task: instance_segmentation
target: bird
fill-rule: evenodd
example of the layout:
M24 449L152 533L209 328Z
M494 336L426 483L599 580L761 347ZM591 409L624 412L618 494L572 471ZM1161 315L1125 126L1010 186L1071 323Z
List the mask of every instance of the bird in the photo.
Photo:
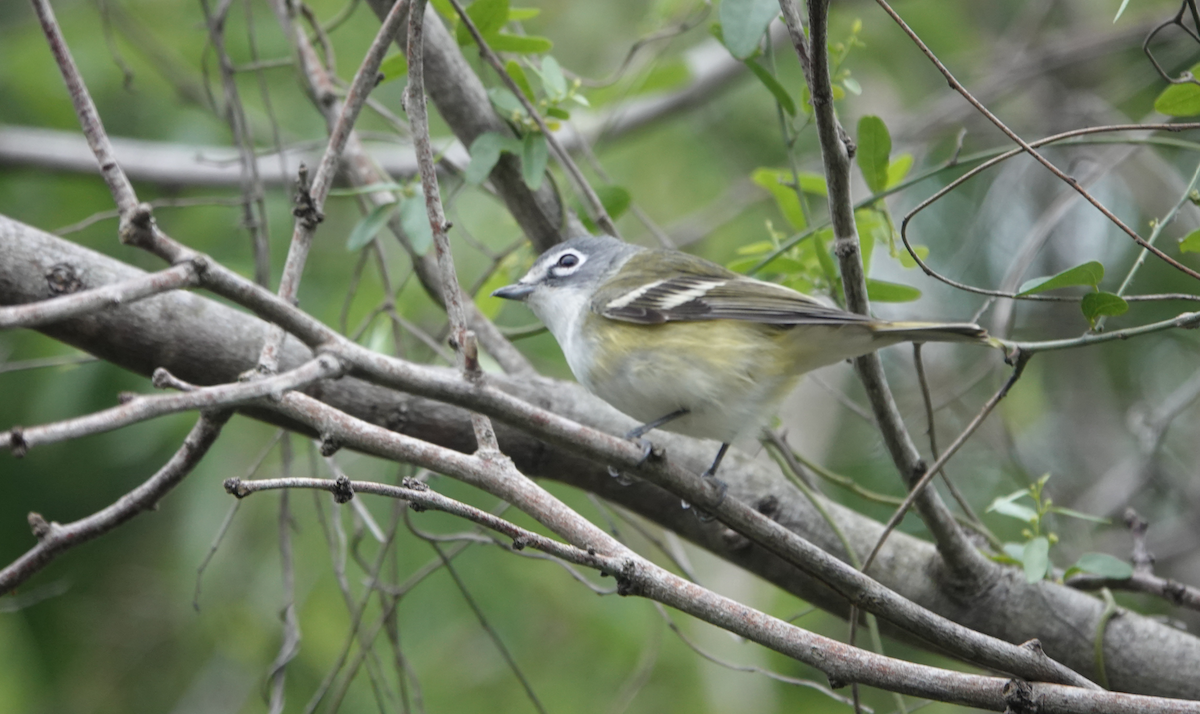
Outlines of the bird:
M588 390L641 424L625 436L642 444L647 459L652 451L641 437L654 428L720 442L718 454L702 476L725 488L715 475L729 447L738 436L765 423L804 373L901 342L958 342L989 344L987 331L973 323L893 322L843 310L787 287L739 274L711 261L681 251L637 246L607 235L582 234L542 252L519 282L496 289L491 295L524 303L555 337L575 378Z

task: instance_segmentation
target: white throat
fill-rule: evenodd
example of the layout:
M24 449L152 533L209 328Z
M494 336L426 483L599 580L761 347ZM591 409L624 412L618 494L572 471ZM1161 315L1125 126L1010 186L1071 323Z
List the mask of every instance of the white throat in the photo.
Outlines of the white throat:
M583 363L589 351L584 343L581 330L589 308L590 296L585 290L572 287L560 287L553 290L538 288L524 301L530 310L545 324L560 346L573 373L582 381L587 372L587 368Z

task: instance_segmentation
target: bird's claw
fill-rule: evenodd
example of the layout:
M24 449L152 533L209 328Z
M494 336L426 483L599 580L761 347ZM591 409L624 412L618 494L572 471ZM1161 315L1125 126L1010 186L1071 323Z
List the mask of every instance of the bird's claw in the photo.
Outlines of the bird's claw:
M634 430L624 437L631 441L636 445L641 448L642 452L640 457L636 463L635 468L643 465L653 457L661 457L664 452L648 440L643 438L638 434L638 430ZM633 478L622 473L613 466L608 466L608 474L624 486L633 483Z
M718 497L715 507L719 507L723 503L728 491L728 485L723 481L716 478L714 474L710 470L703 473L701 477L706 483L717 489L718 493ZM683 501L681 506L685 509L692 509L698 520L704 523L712 521L715 517L708 511L698 508L694 508L688 501Z

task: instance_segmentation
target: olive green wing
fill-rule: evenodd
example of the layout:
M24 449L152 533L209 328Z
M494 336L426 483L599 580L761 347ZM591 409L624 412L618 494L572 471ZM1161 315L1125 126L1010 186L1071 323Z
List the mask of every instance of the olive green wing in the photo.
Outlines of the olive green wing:
M870 318L836 308L783 286L746 277L700 259L685 256L662 271L673 277L651 280L636 264L623 270L593 302L593 310L611 319L640 324L658 324L677 321L736 320L783 326L860 324L873 322ZM671 254L656 252L664 258Z

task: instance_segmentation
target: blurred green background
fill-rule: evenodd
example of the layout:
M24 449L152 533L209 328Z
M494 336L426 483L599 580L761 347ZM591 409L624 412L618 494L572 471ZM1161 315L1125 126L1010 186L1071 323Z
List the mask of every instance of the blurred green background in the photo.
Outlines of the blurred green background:
M246 475L276 430L236 416L200 467L152 513L65 555L0 604L0 710L8 712L252 712L265 710L266 678L281 641L280 495L265 493L235 505L219 486L224 478ZM1182 412L1127 494L1105 484L1127 484L1115 467L1139 450L1137 422L1196 372L1197 336L1189 331L1039 357L1013 394L950 468L976 510L1049 472L1055 501L1109 517L1131 503L1153 522L1160 570L1196 583L1197 478L1194 410ZM502 640L548 712L754 712L847 710L818 692L720 666L697 655L647 601L595 596L560 567L472 544L452 561L467 591ZM1170 17L1176 2L1141 2L1114 23L1118 0L972 3L908 0L896 7L946 64L1026 139L1091 124L1155 120L1152 101L1165 86L1138 49L1148 23ZM639 210L688 249L726 263L787 225L771 197L748 181L755 169L790 165L775 100L751 74L746 73L699 104L629 133L601 137L593 148L611 182L627 189ZM54 3L63 31L111 135L185 145L229 146L229 125L204 97L222 94L200 4L143 0ZM440 567L402 598L394 618L400 654L381 642L349 688L341 711L533 711L533 706L448 572ZM961 108L929 62L871 2L834 3L830 40L858 39L839 68L858 84L837 105L848 130L867 113L885 119L897 153L913 153L916 172L939 165L953 154L960 127L962 154L1006 145L997 130ZM179 415L13 457L0 453L0 561L9 562L32 545L26 513L65 523L100 509L151 475L178 446L195 418ZM610 77L638 38L701 17L693 29L649 45L613 87L583 89L595 116L633 99L711 38L718 12L684 0L584 2L530 0L541 13L522 24L528 33L548 37L567 72L590 81ZM342 653L352 620L330 563L348 548L347 580L358 598L366 571L380 548L358 514L320 494L290 494L301 649L287 669L287 711L300 711ZM1027 160L1017 159L969 184L916 219L912 229L937 269L974 285L998 286L1023 240L1038 229L1063 188ZM21 362L76 353L34 332L0 333L0 428L49 422L112 406L121 390L151 392L148 380L99 362L18 371ZM324 124L299 85L285 36L265 3L233 3L224 39L233 61L286 60L237 79L256 144L268 150L274 125L285 145L324 141ZM834 366L808 381L780 415L799 450L872 489L896 495L899 483L873 429L831 397L827 387L862 402L848 369ZM0 3L0 124L78 131L68 96L29 6ZM354 197L332 197L305 272L299 304L326 323L354 332L384 296L376 271L369 269L348 299L358 258L344 243L363 213ZM156 210L167 233L248 276L254 265L236 189L137 184L140 199L201 203ZM7 164L0 173L0 213L50 232L113 209L110 195L98 177ZM1142 229L1174 203L1196 164L1195 147L1142 147L1094 183L1095 193L1129 224ZM1105 263L1111 291L1136 255L1127 239L1087 208L1070 206L1023 277L1049 274L1089 259ZM503 252L523 237L498 200L452 179L446 187L461 282L469 287L494 266L477 246ZM993 354L928 353L945 444L1006 376ZM985 301L935 282L877 249L871 276L921 289L917 303L877 306L880 315L970 319ZM704 585L783 618L807 611L806 604L690 546L681 546ZM308 5L321 22L350 13L329 35L340 78L348 82L379 24L365 3L317 0ZM723 659L824 682L819 673L673 613L682 635ZM1010 333L1025 340L1076 335L1088 327L1074 304L1040 303L1015 308ZM1118 527L1061 520L1054 560L1063 567L1085 550L1128 556L1128 536ZM155 257L118 244L112 217L66 233L69 239L148 270L160 267ZM439 556L401 523L384 573L400 582ZM288 190L274 185L265 195L275 281L293 228ZM885 355L903 411L916 435L925 419L907 350ZM434 336L444 318L413 279L398 294L399 314ZM1058 164L1082 175L1110 161L1110 144L1048 150ZM1134 292L1195 291L1186 278L1153 260L1138 274ZM544 333L519 343L543 373L569 378L554 341ZM342 452L337 461L354 479L394 480L405 468ZM889 199L895 218L964 170L946 170ZM801 171L820 172L814 133L799 113L793 159ZM786 41L771 56L781 84L800 103L801 72ZM291 436L292 474L327 476L310 443ZM1196 46L1170 36L1161 47L1163 66L1175 73L1195 62ZM1175 316L1179 303L1138 304L1112 328ZM482 296L478 303L508 328L532 324L529 313ZM464 524L429 512L409 516L422 531L459 533ZM433 477L435 489L488 509L496 504L447 478ZM551 483L548 488L597 522L606 517L587 496ZM797 624L841 638L846 624L821 612L804 614ZM383 233L379 238L397 285L408 273L407 256ZM363 331L363 343L391 351L390 325L377 317ZM1162 242L1178 258L1174 240L1195 228L1197 214L1189 205ZM618 220L626 239L653 244L648 226L628 212ZM369 137L395 136L388 122L368 110L358 126ZM991 514L984 519L1004 540L1021 540L1020 523ZM403 81L381 84L373 97L398 114ZM879 519L891 511L833 488L830 494ZM934 656L888 641L887 653L947 665ZM420 341L402 334L406 357L437 361ZM278 476L284 467L275 444L256 476ZM232 507L238 509L202 577L197 574ZM387 528L394 504L365 499L374 519ZM632 527L620 531L642 552L666 562ZM499 266L503 279L521 273L528 249ZM893 710L893 698L871 690L864 700L877 711ZM1169 612L1148 599L1125 597L1121 602L1144 611ZM394 675L398 656L409 674L402 689ZM363 622L381 617L373 599ZM856 197L869 194L856 173ZM435 118L435 137L449 134Z

